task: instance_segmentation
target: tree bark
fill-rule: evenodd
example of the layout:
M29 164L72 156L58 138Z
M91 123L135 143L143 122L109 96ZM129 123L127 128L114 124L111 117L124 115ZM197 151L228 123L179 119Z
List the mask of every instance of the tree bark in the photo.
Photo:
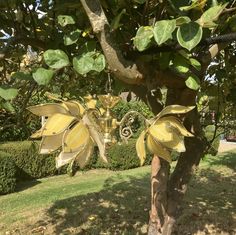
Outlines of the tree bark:
M93 30L96 34L108 63L109 68L114 75L120 80L128 84L136 84L140 83L143 78L143 74L140 72L136 63L131 61L126 60L122 54L121 51L117 45L116 41L111 33L111 29L106 16L103 10L99 0L81 0L82 5L89 19L92 26Z
M153 156L151 167L151 203L150 218L149 222L148 235L161 235L162 233L162 227L164 223L165 213L166 215L167 197L167 185L170 166L169 168L169 163L155 155Z

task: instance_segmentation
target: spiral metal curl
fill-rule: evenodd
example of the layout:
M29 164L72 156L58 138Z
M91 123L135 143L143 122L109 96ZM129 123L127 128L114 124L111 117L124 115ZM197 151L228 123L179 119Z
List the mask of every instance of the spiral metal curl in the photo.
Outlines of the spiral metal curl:
M137 117L144 121L145 125L147 125L148 121L143 115L136 111L128 111L130 112L126 113L119 123L119 134L122 140L124 140L126 143L128 140L133 134L132 128L131 128L133 123L134 123L136 117Z

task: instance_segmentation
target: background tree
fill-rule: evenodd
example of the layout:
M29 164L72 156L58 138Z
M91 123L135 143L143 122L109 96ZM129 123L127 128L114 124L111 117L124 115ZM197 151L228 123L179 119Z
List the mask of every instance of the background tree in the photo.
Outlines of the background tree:
M116 94L123 89L132 91L149 106L154 113L158 113L162 108L160 87L167 87L166 104L195 105L200 90L207 92L214 79L223 96L228 97L224 100L234 105L236 84L235 79L235 23L236 19L235 10L235 1L197 0L190 1L186 0L181 1L173 0L164 1L156 0L71 0L67 1L57 0L27 0L21 1L9 0L0 2L1 11L0 16L1 33L0 44L0 65L1 73L0 100L2 108L1 113L1 133L5 132L14 126L20 126L29 119L29 115L24 112L26 106L33 103L37 103L44 93L48 91L70 98L76 98L87 93L95 94L105 92L108 71L114 79L113 89ZM154 156L152 163L152 204L150 215L149 234L171 234L176 217L178 207L186 191L188 183L203 154L206 146L201 127L198 113L196 109L185 118L185 125L196 137L186 139L186 152L180 155L173 173L169 176L169 164L159 156Z

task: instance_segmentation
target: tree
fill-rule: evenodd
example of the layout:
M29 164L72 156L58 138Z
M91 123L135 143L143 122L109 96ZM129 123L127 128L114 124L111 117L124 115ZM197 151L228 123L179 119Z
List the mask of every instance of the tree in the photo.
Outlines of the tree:
M2 73L0 90L1 104L4 110L12 112L18 102L22 102L21 108L16 108L17 114L10 117L18 117L16 123L25 118L23 110L29 104L29 98L45 91L51 91L63 96L74 97L87 93L85 86L92 93L105 91L106 73L110 73L115 79L114 89L117 93L121 88L132 91L149 106L156 115L162 108L160 101L160 88L165 86L168 90L165 105L176 104L190 106L195 105L198 91L207 91L213 79L220 88L229 101L235 103L235 42L236 37L235 28L235 1L199 0L185 1L170 0L166 1L150 0L72 0L66 1L28 0L22 1L11 0L0 3L1 10L0 17L2 36L0 40L1 45L0 60ZM149 234L171 234L176 217L176 213L186 191L187 185L203 154L206 145L200 123L197 108L185 117L185 127L193 133L195 138L185 138L186 152L182 153L172 174L169 174L169 164L159 156L154 156L152 163L152 204L150 213Z

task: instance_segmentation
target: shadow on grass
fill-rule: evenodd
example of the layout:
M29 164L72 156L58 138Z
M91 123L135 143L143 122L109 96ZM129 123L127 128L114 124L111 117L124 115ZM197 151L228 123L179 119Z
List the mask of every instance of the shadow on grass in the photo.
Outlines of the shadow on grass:
M117 180L122 181L122 176L120 175L114 177L108 178L104 184L104 189L99 192L88 194L84 196L77 196L58 201L47 211L47 220L39 221L39 226L47 226L49 224L54 224L52 231L48 231L48 234L95 234L136 234L138 230L140 235L146 232L145 224L148 220L149 196L149 174L141 178L130 177L123 182L114 184Z
M236 151L234 152L227 152L221 155L220 155L213 157L207 159L207 162L210 164L208 165L215 166L223 165L233 170L236 170Z
M25 181L17 182L17 183L16 187L15 192L18 192L26 190L29 188L34 187L36 185L40 184L41 182L35 179L30 181Z
M139 178L131 177L127 180L122 181L122 176L118 175L107 179L101 192L92 193L82 196L77 196L57 201L47 210L46 215L41 221L38 221L37 226L45 226L47 229L45 234L112 234L110 235L121 234L129 235L136 234L146 234L149 210L150 200L149 175ZM236 234L235 212L236 204L236 191L235 186L236 180L236 176L226 177L214 170L204 169L191 181L187 195L179 211L179 216L177 222L177 226L173 234L178 235L205 234L220 234L231 235ZM117 183L117 176L120 181Z

